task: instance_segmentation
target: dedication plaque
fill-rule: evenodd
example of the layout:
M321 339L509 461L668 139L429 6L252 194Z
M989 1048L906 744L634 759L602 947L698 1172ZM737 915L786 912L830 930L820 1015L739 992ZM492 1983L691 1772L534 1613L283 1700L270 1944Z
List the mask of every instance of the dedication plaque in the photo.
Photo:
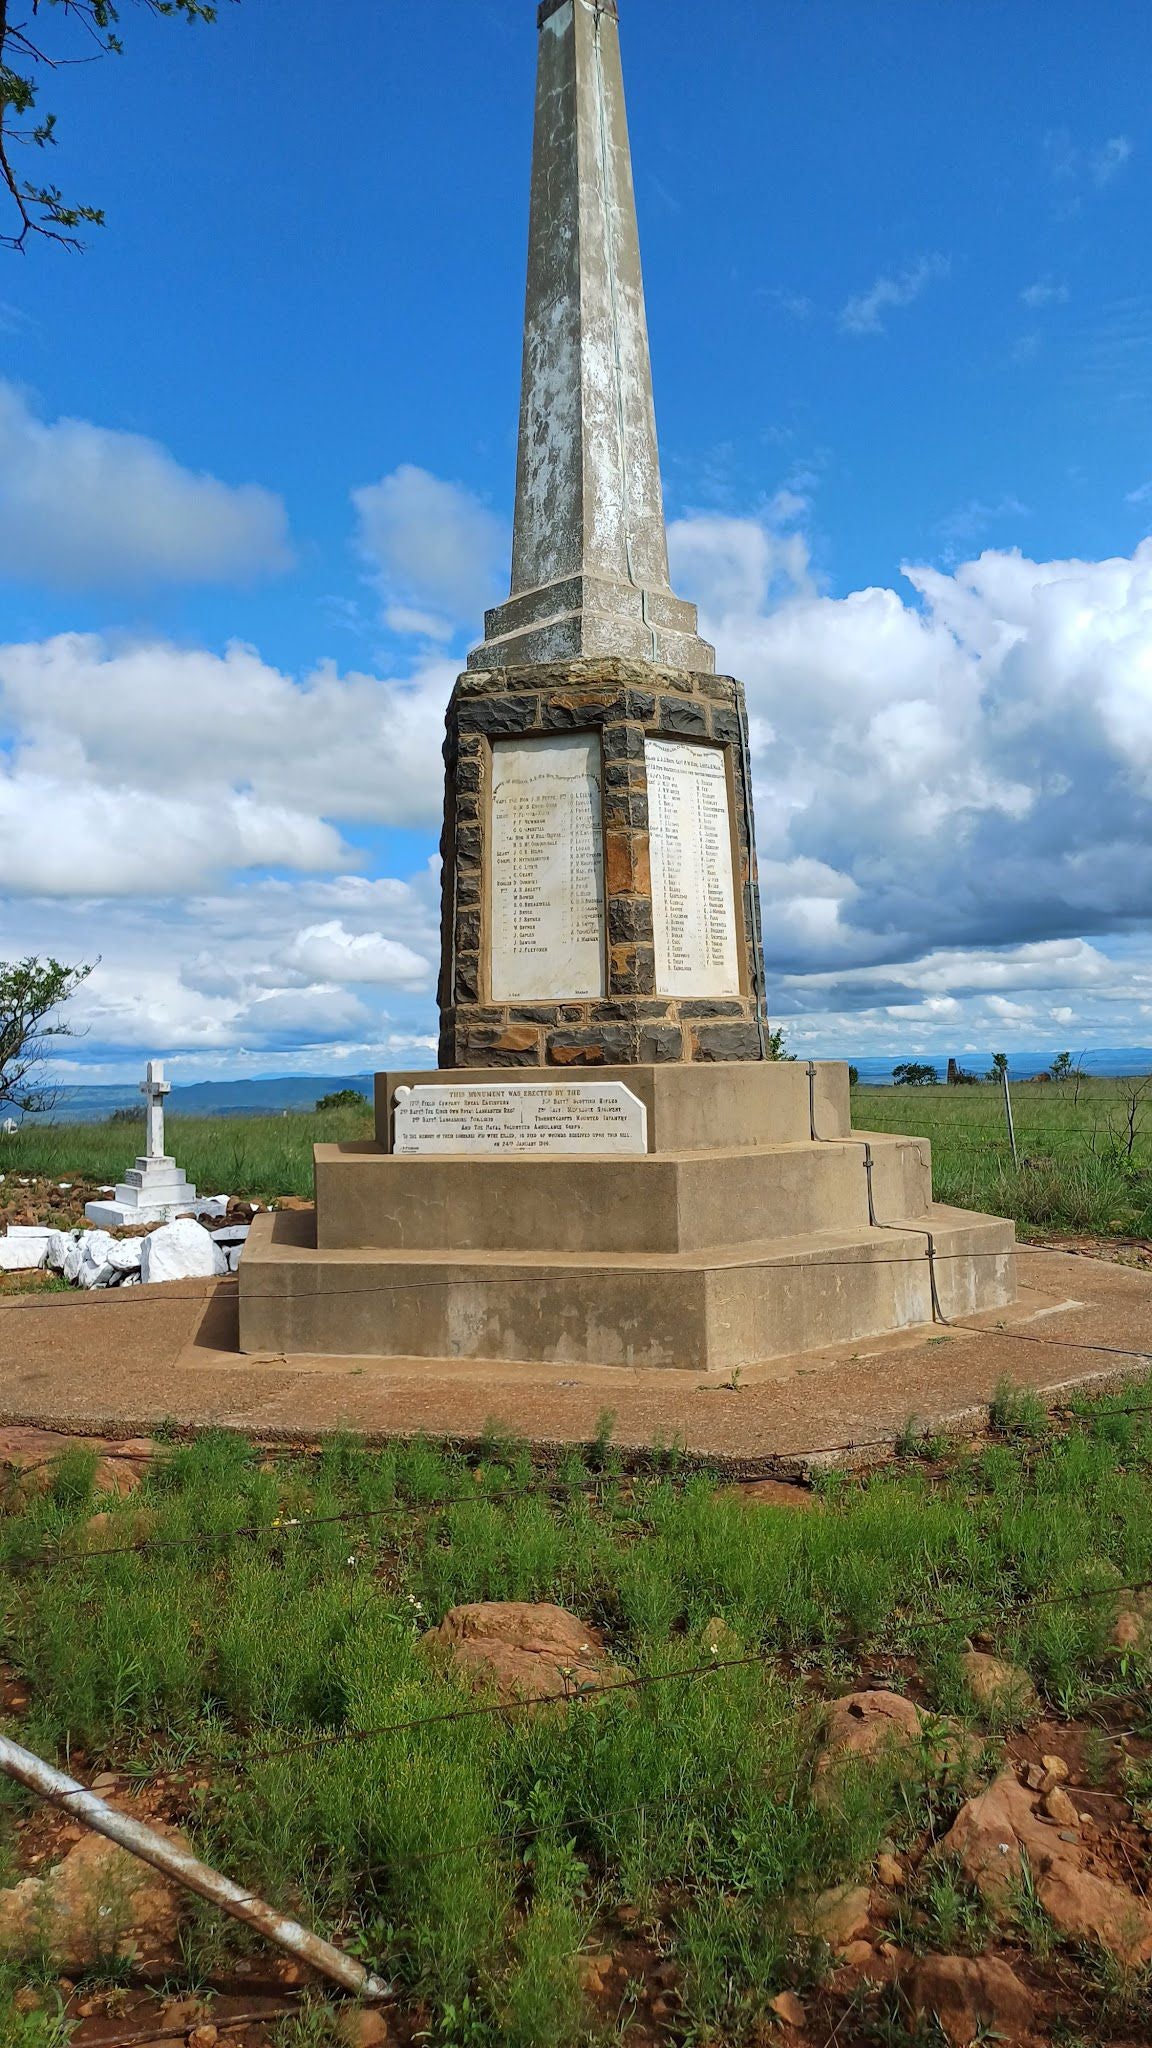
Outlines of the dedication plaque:
M741 994L734 889L728 779L722 747L649 737L645 744L648 789L656 986L658 994L674 997L723 997Z
M606 994L600 746L596 735L576 734L525 741L497 741L492 748L492 809L490 843L491 999L496 1002L601 998Z
M395 1091L393 1153L398 1157L510 1154L643 1154L647 1152L647 1107L622 1083L556 1083L517 1085L468 1085L403 1087Z

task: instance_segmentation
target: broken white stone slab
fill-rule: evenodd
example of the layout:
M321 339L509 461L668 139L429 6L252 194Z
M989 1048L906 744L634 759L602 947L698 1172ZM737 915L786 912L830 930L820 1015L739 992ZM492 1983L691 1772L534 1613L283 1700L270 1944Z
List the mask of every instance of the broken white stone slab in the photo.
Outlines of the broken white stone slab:
M142 1260L143 1239L117 1240L104 1231L93 1230L79 1240L81 1258L76 1278L78 1286L91 1290L119 1286L127 1274L139 1272Z
M557 1082L539 1084L424 1086L397 1089L395 1096L393 1150L398 1157L515 1154L643 1155L647 1152L647 1107L621 1082Z
M78 1233L57 1230L53 1230L50 1234L45 1257L45 1265L51 1270L62 1272L68 1251L77 1239Z
M227 1270L227 1262L210 1235L194 1218L185 1217L165 1224L142 1240L141 1279L146 1284L194 1278L222 1276Z
M25 1230L20 1232L10 1231L7 1236L0 1238L0 1271L36 1270L44 1265L51 1232Z
M247 1224L238 1224L212 1230L211 1234L215 1243L224 1248L243 1245L249 1235L251 1226Z
M79 1240L80 1260L76 1276L77 1285L90 1290L108 1285L113 1271L110 1254L116 1242L109 1233L101 1230L94 1230L87 1233Z

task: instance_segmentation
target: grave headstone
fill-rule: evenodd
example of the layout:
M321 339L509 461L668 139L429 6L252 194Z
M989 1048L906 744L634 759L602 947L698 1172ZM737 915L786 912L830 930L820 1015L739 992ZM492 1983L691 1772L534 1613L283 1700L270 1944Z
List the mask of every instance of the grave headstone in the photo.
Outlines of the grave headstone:
M158 1221L163 1222L198 1209L197 1191L165 1149L164 1099L172 1091L161 1061L149 1061L140 1091L146 1099L146 1150L116 1187L114 1200L91 1201L85 1205L85 1217L93 1224L107 1228Z

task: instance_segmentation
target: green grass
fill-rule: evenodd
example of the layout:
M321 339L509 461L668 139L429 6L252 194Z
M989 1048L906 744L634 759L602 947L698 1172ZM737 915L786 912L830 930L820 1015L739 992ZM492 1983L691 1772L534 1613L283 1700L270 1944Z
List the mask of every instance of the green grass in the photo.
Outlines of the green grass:
M1090 1403L1072 1431L1023 1436L1007 1400L1003 1438L941 1473L918 1466L824 1479L821 1512L745 1507L706 1475L621 1476L609 1450L594 1470L575 1454L546 1482L517 1447L494 1445L479 1467L423 1443L366 1453L350 1445L265 1470L240 1440L215 1437L176 1447L113 1517L155 1512L153 1538L188 1547L66 1562L91 1503L92 1459L69 1456L48 1495L0 1516L3 1655L25 1678L31 1702L23 1740L87 1769L184 1770L210 1788L191 1795L190 1830L206 1858L368 1958L428 2013L428 2039L447 2048L550 2048L601 2039L577 1983L578 1952L610 1945L617 1907L639 1915L631 1931L680 1970L683 2036L694 2043L755 2041L772 1995L821 1967L790 1932L788 1899L866 1874L879 1848L944 1828L963 1795L926 1752L918 1768L846 1773L834 1799L816 1803L811 1772L820 1701L860 1681L918 1684L930 1705L965 1714L956 1658L974 1630L1026 1666L1060 1712L1099 1711L1112 1701L1146 1727L1152 1667L1108 1651L1112 1587L1152 1577L1152 1415L1106 1416ZM474 1704L474 1695L420 1653L418 1637L452 1605L478 1599L555 1600L604 1631L619 1662L654 1679L708 1659L706 1625L716 1616L758 1662L545 1711L433 1720ZM186 1976L200 1982L249 1937L204 1910L187 1935ZM960 1943L979 1921L944 1879L919 1905ZM16 1815L26 1796L8 1788L0 1801L0 1849ZM391 1729L362 1741L310 1742L354 1728ZM374 1518L322 1526L317 1518L356 1508ZM27 2048L55 2048L41 2020ZM232 1533L253 1522L268 1530L254 1541ZM1130 1398L1152 1403L1152 1380Z
M1014 1169L1006 1131L1003 1096L999 1083L964 1087L858 1087L853 1090L853 1123L859 1129L897 1132L931 1139L936 1199L1010 1217L1024 1228L1081 1231L1100 1234L1152 1235L1152 1087L1134 1111L1135 1127L1129 1152L1129 1095L1137 1083L1114 1079L1091 1079L1063 1084L1015 1083L1012 1092L1020 1166Z
M221 1192L264 1200L283 1195L312 1197L312 1147L319 1142L346 1142L372 1136L372 1111L368 1109L249 1118L167 1118L166 1143L191 1181L205 1193ZM27 1175L67 1181L87 1176L99 1182L117 1182L143 1144L143 1125L101 1123L72 1125L28 1124L11 1138L0 1138L0 1167L9 1183Z

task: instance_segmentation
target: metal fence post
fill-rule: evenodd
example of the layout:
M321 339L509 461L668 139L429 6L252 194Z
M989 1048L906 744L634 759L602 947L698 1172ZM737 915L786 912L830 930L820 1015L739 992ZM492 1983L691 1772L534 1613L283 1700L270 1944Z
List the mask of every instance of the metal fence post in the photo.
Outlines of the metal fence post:
M1014 1169L1019 1169L1019 1161L1010 1088L1008 1067L1006 1062L1001 1071L1007 1128Z

